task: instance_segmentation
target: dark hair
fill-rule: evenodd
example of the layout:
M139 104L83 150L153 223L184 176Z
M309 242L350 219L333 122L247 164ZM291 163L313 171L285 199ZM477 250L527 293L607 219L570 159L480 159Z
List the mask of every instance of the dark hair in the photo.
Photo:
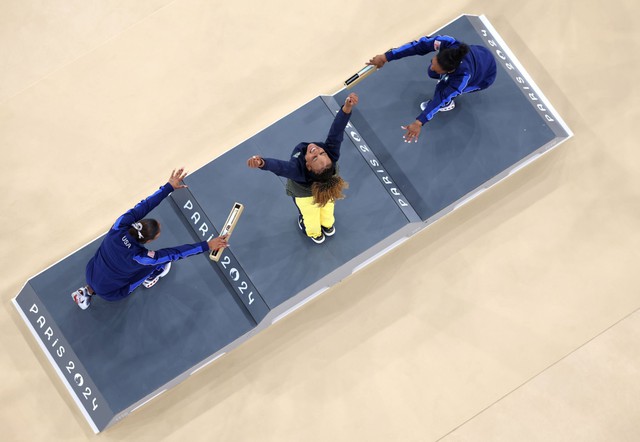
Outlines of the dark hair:
M311 187L314 203L320 205L318 206L323 207L329 202L344 198L343 190L348 188L348 183L342 179L339 175L335 174L328 179L323 181L314 181Z
M129 235L133 237L139 243L143 244L149 241L154 239L158 233L160 229L159 223L154 219L144 219L135 223L130 227L128 231Z
M465 55L469 52L470 49L468 45L461 43L460 45L453 47L446 48L439 51L436 57L439 65L447 72L454 71L460 64Z
M314 171L309 170L309 174L313 182L325 182L329 180L336 173L335 163L332 162L327 168L322 171L318 173L312 172Z

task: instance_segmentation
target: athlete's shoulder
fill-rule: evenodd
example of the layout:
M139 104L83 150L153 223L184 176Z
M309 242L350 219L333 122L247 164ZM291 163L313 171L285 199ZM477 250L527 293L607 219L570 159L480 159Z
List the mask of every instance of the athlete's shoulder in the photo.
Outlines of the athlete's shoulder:
M444 49L444 48L460 44L455 38L447 35L437 35L432 37L434 48L436 50Z
M291 154L291 159L294 160L298 160L303 159L307 149L309 143L303 142L302 142L297 145L296 145Z

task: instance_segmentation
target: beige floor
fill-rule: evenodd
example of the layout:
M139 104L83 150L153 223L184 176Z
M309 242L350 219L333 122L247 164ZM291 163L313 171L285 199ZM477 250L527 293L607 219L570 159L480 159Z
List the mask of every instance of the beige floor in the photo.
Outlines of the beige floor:
M7 187L1 199L0 232L3 307L0 311L0 426L3 440L82 440L95 438L9 301L28 278L104 232L115 217L162 182L175 165L196 169L320 93L330 93L371 55L431 31L463 13L486 14L576 134L572 140L441 221L99 436L102 440L355 441L635 441L640 439L640 162L637 131L640 113L637 72L640 68L640 4L635 0L575 0L537 1L487 0L442 2L338 0L315 2L293 0L229 2L217 0L65 1L5 0L0 3L0 171Z

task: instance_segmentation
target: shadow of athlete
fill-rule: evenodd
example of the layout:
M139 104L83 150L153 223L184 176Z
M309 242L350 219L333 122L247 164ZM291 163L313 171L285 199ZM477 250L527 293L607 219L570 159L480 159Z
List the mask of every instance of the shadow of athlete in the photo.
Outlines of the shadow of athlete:
M78 306L84 310L90 306L92 296L96 295L108 301L118 301L130 295L138 286L143 285L147 288L153 287L159 279L167 274L173 261L211 250L216 250L227 246L226 235L207 241L156 250L148 250L144 245L158 238L161 232L161 225L156 219L143 219L146 215L163 201L174 190L188 187L181 182L187 175L183 168L172 171L169 181L152 195L143 200L116 220L93 257L86 266L86 285L73 292L71 296Z
M492 53L485 46L473 45L467 45L449 36L423 37L417 40L373 57L365 65L372 65L379 69L383 67L385 63L414 55L425 55L436 50L436 54L432 59L427 71L428 77L439 80L436 85L432 99L421 103L421 112L413 123L400 127L406 130L404 137L405 142L417 141L423 125L430 121L438 111L449 111L455 108L454 98L461 94L479 91L488 88L496 79L496 63Z
M271 171L274 174L287 178L286 193L292 197L299 211L298 225L312 241L318 244L324 242L326 236L331 236L335 234L334 204L335 200L344 198L343 191L349 184L340 177L337 162L340 156L340 148L343 140L345 128L349 120L352 109L358 102L358 96L352 92L346 99L344 104L338 112L331 126L325 142L300 143L293 149L289 161L267 158L255 155L247 160L248 167Z

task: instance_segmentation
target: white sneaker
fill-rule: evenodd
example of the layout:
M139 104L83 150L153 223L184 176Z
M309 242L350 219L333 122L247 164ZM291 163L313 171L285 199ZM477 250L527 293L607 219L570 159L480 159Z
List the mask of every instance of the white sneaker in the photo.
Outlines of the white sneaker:
M326 236L329 237L334 235L335 233L335 226L333 226L329 228L327 228L323 226L321 226L322 233Z
M171 262L167 262L161 270L156 269L148 278L143 281L143 286L146 288L150 288L154 286L160 279L168 274L171 268Z
M455 103L452 99L448 104L443 105L438 111L441 112L445 112L453 110L455 107ZM427 100L427 101L421 103L419 108L423 111L425 110L428 104L431 100Z
M74 301L82 310L86 310L90 305L91 300L91 296L88 291L87 287L80 287L78 290L74 291L71 295Z

